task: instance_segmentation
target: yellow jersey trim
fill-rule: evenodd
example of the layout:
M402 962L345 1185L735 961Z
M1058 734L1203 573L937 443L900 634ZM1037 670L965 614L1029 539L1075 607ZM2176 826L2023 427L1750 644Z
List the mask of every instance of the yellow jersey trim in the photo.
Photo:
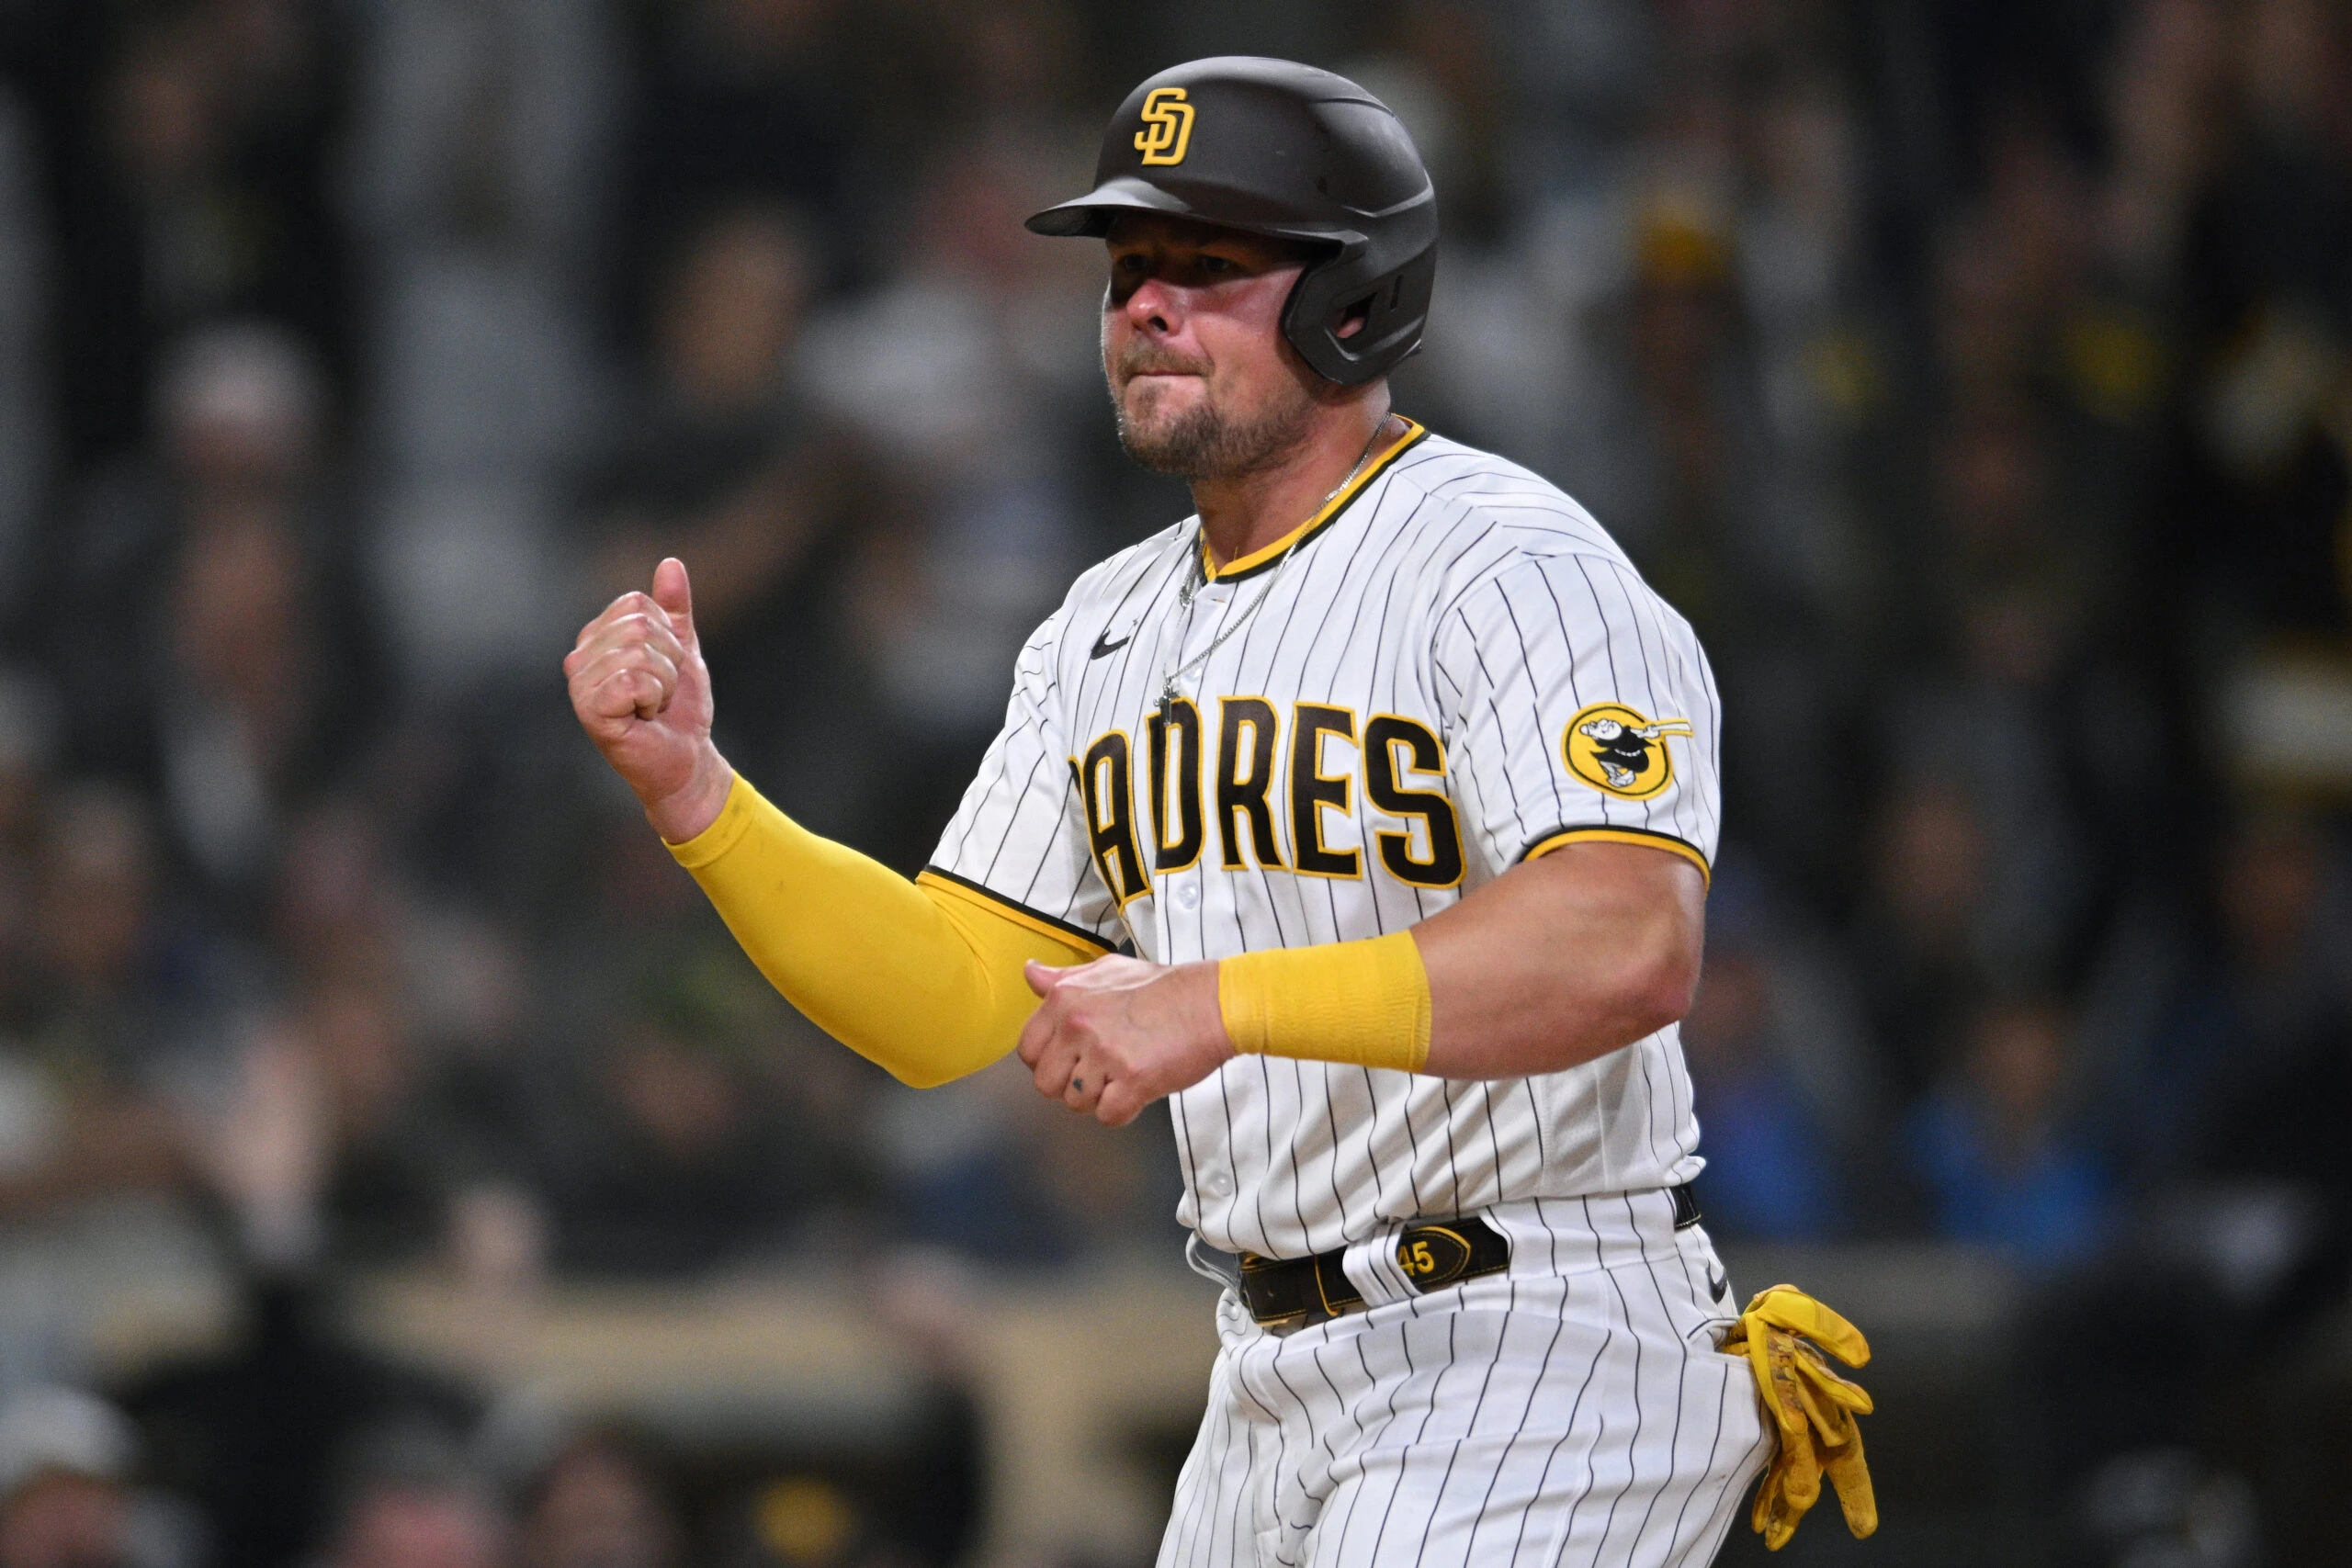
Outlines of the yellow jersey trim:
M1696 847L1672 835L1639 829L1588 827L1558 830L1536 840L1520 856L1521 862L1532 861L1572 842L1586 841L1619 842L1673 852L1691 862L1711 885L1713 872L1704 855Z
M1207 556L1207 541L1203 536L1204 572L1208 581L1231 582L1268 567L1336 518L1373 480L1408 449L1428 434L1426 428L1400 414L1407 427L1405 434L1318 509L1315 514L1278 540L1217 568Z

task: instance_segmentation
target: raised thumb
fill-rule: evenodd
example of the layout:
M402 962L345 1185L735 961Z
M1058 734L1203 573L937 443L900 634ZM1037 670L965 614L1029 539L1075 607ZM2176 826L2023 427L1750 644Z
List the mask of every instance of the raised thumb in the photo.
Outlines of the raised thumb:
M680 638L690 645L695 641L692 615L691 585L686 567L679 558L667 557L658 564L652 578L651 597L672 618L673 630Z

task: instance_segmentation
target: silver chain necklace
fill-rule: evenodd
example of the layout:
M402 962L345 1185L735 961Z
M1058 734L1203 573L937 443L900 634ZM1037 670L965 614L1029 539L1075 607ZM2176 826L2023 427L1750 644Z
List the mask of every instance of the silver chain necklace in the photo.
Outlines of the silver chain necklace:
M1157 712L1165 723L1178 696L1177 682L1202 666L1233 637L1242 630L1273 594L1303 539L1295 541L1283 553L1263 592L1197 656L1165 672ZM1184 584L1179 591L1179 604L1184 614L1183 626L1176 644L1179 654L1189 637L1195 595L1207 586L1205 524L1198 525L1191 541L1192 563ZM1389 421L1385 415L1377 423L1355 463L1310 513L1310 519L1323 511L1359 476Z

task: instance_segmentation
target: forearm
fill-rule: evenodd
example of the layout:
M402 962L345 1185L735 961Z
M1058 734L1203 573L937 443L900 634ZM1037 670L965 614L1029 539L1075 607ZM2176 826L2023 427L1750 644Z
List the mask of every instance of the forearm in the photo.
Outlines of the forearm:
M920 1087L941 1083L984 1067L1011 1050L1036 1000L1021 977L1025 959L1063 966L1100 956L1020 922L957 886L911 883L874 861L801 829L737 779L716 819L689 841L671 845L755 964L786 998L826 1032L903 1080Z
M1573 844L1512 872L1402 935L1238 955L1219 965L1218 1017L1235 1049L1473 1079L1558 1071L1619 1049L1677 1020L1688 1005L1699 964L1704 884L1697 869L1674 855L1613 844Z
M1561 1070L1622 1048L1679 1020L1689 1006L1701 960L1704 882L1693 865L1661 852L1606 844L1570 844L1503 877L1411 929L1428 976L1431 1021L1427 1072L1442 1077L1483 1078Z

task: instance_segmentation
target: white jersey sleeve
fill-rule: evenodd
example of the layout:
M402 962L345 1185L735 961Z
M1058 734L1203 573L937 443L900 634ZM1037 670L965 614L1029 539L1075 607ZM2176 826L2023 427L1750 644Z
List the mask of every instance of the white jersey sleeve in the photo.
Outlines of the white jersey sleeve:
M1621 557L1582 551L1524 556L1471 584L1444 614L1433 638L1433 671L1453 726L1449 745L1467 807L1465 829L1479 836L1488 864L1499 869L1582 839L1640 843L1679 853L1710 873L1721 825L1717 760L1719 708L1712 673L1690 627Z
M1012 914L1081 943L1111 951L1128 940L1117 902L1104 886L1093 862L1069 745L1057 714L1057 657L1065 610L1049 618L1025 646L1019 659L1006 718L926 870L1004 906Z

